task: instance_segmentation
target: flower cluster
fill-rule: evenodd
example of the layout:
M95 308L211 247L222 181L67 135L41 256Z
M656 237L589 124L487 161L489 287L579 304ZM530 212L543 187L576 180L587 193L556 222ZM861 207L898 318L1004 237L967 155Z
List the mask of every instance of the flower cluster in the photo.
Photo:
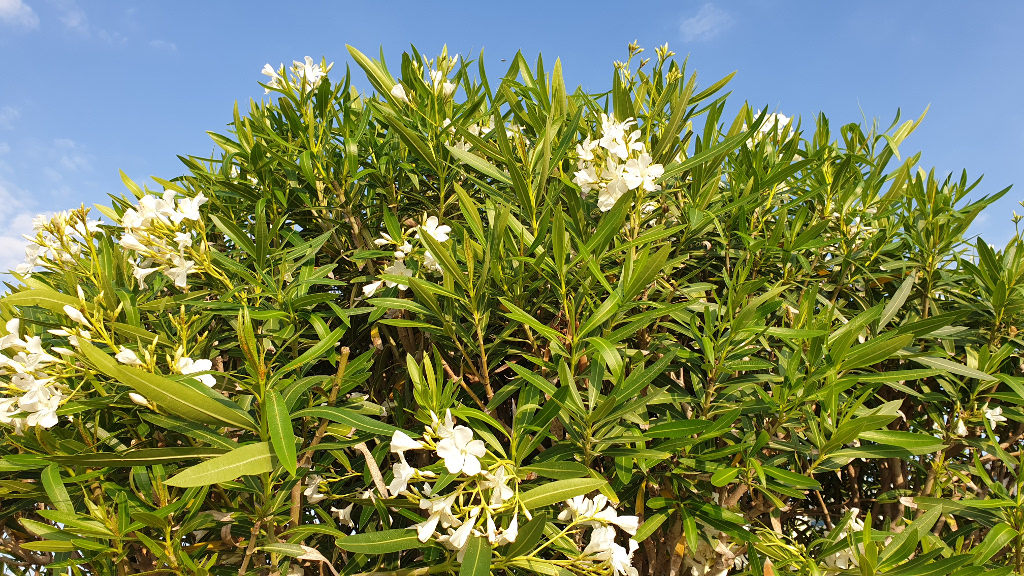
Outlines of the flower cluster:
M662 189L655 181L664 174L664 166L653 162L641 137L641 132L635 128L636 122L631 117L619 123L612 117L602 113L601 137L595 141L588 137L576 147L578 159L578 170L574 175L574 181L584 194L595 190L598 194L598 206L601 211L609 211L623 194L630 190L640 189L651 193Z
M314 90L332 68L334 63L326 64L315 64L311 57L306 56L303 61L294 61L290 71L292 75L292 84L299 84L303 92ZM272 89L282 90L288 83L284 64L280 64L277 71L267 62L261 72L270 78L266 85L265 94L269 94Z
M705 524L702 529L706 538L700 539L696 547L688 550L683 559L683 567L692 576L724 576L740 562L745 560L740 553L742 546L730 542L728 535Z
M30 242L26 247L26 260L16 267L16 272L27 276L37 267L51 267L60 262L73 262L79 258L84 247L89 245L94 234L101 232L100 221L88 219L88 208L57 212L50 218L38 214L33 220L33 236L24 236Z
M776 142L789 139L796 133L792 126L792 118L786 116L778 113L767 114L758 130L747 142L748 148L752 148L761 140L767 138ZM754 115L756 119L762 113L759 109ZM747 127L745 123L742 129L746 130ZM788 133L785 129L789 127Z
M13 425L17 434L21 434L25 427L39 426L49 428L59 423L56 412L66 397L64 388L57 383L55 368L67 363L64 359L54 356L50 352L73 356L74 352L60 347L46 351L39 336L29 336L22 339L20 320L15 318L6 323L6 334L0 340L0 376L6 376L6 381L0 380L0 387L5 388L7 393L17 395L0 398L0 423ZM70 306L65 306L74 313L72 317L88 324L81 312ZM24 412L26 417L15 417Z
M616 527L624 531L631 537L635 535L639 527L639 517L630 515L620 516L605 496L599 495L592 498L578 496L566 501L566 506L557 517L559 521L568 522L570 527L575 526L592 529L589 542L583 551L584 560L610 565L617 576L637 576L638 572L632 565L632 555L638 547L637 542L630 537L627 543L628 548L615 543Z
M193 198L176 198L177 194L174 190L165 190L161 196L146 195L141 198L137 207L127 209L121 217L121 224L124 229L120 241L121 246L136 253L140 260L133 263L133 274L141 289L146 287L145 279L154 272L161 271L179 288L186 288L188 274L195 273L196 262L192 259L195 227L188 222L200 222L199 207L208 200L201 192ZM201 242L198 249L204 249Z
M856 549L853 547L841 550L824 558L824 562L829 569L829 572L853 569L859 567L859 553L863 552L863 544L857 544ZM848 533L855 533L860 532L864 529L865 523L858 518L860 510L857 508L852 508L850 521L842 532L839 534L838 539L842 539L847 538Z
M514 542L518 534L518 517L520 510L530 519L530 512L513 500L516 490L508 484L518 482L501 460L488 465L482 460L489 457L484 442L473 438L473 431L468 427L456 424L449 409L442 421L432 412L432 424L426 427L422 441L414 439L402 431L395 431L389 449L399 457L399 462L392 466L393 478L388 487L392 497L402 496L417 504L428 517L414 526L419 540L424 543L432 538L456 553L460 563L467 549L470 536L485 536L493 546ZM408 463L404 453L411 450L427 450L435 453L443 469L457 478L437 489L438 474L426 469L417 469ZM508 525L500 528L500 519L512 513ZM418 489L414 482L424 482Z
M419 240L421 234L427 234L439 242L447 242L452 227L446 225L442 225L436 216L430 216L425 219L422 225L412 227L401 237L396 239L387 233L382 233L380 238L374 240L375 245L382 247L392 245L396 247L394 254L395 260L383 270L383 274L412 277L414 270L406 266L406 259L415 251L412 241ZM404 291L408 286L389 280L382 280L364 284L363 291L365 297L371 297L383 284L389 287L397 286ZM435 258L428 249L423 249L421 255L423 267L433 272L444 273Z

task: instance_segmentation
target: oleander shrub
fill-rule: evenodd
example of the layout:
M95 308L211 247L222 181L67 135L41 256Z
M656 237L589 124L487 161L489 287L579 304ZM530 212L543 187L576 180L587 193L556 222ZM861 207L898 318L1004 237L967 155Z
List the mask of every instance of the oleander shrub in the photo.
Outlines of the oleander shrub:
M349 49L373 91L347 73L332 80L326 60L265 69L267 98L235 113L211 157L184 156L185 174L145 188L124 177L127 190L109 203L38 218L26 261L0 301L0 457L0 560L10 574L641 575L995 575L1022 571L1024 509L1019 474L1024 423L1020 325L1024 311L1024 250L1019 232L1002 248L966 233L981 211L1008 191L980 197L977 182L928 172L898 147L922 120L833 128L823 114L810 123L746 105L727 107L723 80L704 85L664 46L649 58L633 44L604 94L567 90L560 67L515 57L504 76L489 76L481 60L410 52L391 66Z

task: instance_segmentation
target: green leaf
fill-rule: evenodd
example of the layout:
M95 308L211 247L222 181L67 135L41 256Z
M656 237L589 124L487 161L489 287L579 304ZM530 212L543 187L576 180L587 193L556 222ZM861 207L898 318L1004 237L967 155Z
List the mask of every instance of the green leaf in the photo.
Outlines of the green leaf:
M763 465L762 467L765 473L775 479L784 484L798 488L820 490L822 485L816 480L805 475L771 466Z
M711 481L712 485L716 487L724 487L738 477L742 469L740 468L729 467L718 470L712 474Z
M607 483L604 479L584 478L555 481L539 486L520 495L520 502L528 509L533 509L561 502L599 489Z
M84 453L75 455L59 456L45 456L46 459L67 466L75 465L93 467L119 467L150 466L176 463L185 460L205 458L215 458L229 452L223 448L204 447L200 448L184 447L172 447L168 448L147 448L117 452Z
M239 248L243 250L252 257L256 259L257 250L253 240L234 222L228 219L224 219L215 214L209 214L209 217L220 230Z
M305 551L300 544L290 543L273 543L258 547L257 550L278 554L290 557L296 557L304 555Z
M74 514L75 510L68 493L61 478L58 466L57 464L51 464L45 468L41 474L41 481L51 504L59 511Z
M430 546L426 543L422 543L418 540L416 531L411 529L392 529L356 534L337 540L336 545L340 548L349 552L367 554L382 554Z
M289 416L286 403L278 391L271 389L266 392L265 401L266 416L272 446L278 460L290 474L294 477L297 471L296 438L293 431L292 422Z
M466 551L459 572L459 576L490 576L491 547L487 539L483 537L470 537L468 542Z
M643 541L650 536L672 515L673 511L659 511L657 513L647 516L643 523L638 529L633 539L639 542Z
M619 307L620 299L619 294L612 292L606 299L583 324L575 334L575 339L578 341L583 338L603 323L617 311Z
M996 380L996 377L953 361L942 358L925 356L915 357L911 358L918 363L931 367L944 370L964 377L973 378L984 381Z
M543 513L534 514L532 520L520 527L515 541L509 544L504 556L510 558L523 555L532 552L543 535L545 526L547 521L547 516Z
M911 271L893 296L891 300L886 306L879 321L879 330L885 327L893 318L906 301L916 281L917 275L916 271Z
M1011 526L1003 521L990 529L982 542L974 548L973 553L974 557L973 564L979 566L987 562L997 553L1010 543L1018 534Z
M459 160L487 176L505 184L511 187L512 183L511 178L485 159L471 152L462 150L449 145L445 145L449 152Z
M581 463L561 461L545 462L522 467L519 469L521 473L534 473L539 476L559 480L565 479L580 478L589 474L590 469Z
M338 407L313 407L293 413L292 418L300 418L304 417L323 418L346 425L355 429L379 435L390 436L396 431L400 429L350 410Z
M197 390L178 382L128 366L119 366L117 362L88 342L80 339L79 349L87 359L103 373L132 388L162 409L193 421L220 426L229 426L253 431L257 429L255 423L249 415L227 398L215 399Z
M688 437L694 434L701 434L711 425L710 421L695 419L693 420L677 420L656 425L650 428L644 435L651 438L675 438Z
M270 445L264 441L243 446L235 450L186 469L166 481L166 485L180 487L209 486L215 484L231 481L241 476L252 475L271 472L273 468Z
M3 304L19 306L38 306L63 315L63 309L66 304L76 308L80 308L81 304L77 297L59 293L53 290L44 288L32 288L9 294L0 300Z
M346 327L342 326L334 330L315 345L280 369L276 375L280 377L291 370L317 360L326 355L329 351L335 347L346 331Z

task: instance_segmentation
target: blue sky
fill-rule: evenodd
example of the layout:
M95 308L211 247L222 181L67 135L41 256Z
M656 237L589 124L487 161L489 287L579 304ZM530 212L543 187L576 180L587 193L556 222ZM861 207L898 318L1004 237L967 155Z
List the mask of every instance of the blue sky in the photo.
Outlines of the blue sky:
M12 267L23 258L20 234L30 229L33 214L104 201L106 193L121 194L120 168L136 180L180 174L179 154L208 154L214 147L204 132L223 130L234 102L262 97L260 68L310 56L336 61L332 77L339 77L349 60L345 43L375 54L380 46L394 64L411 42L430 55L447 42L450 51L476 55L482 47L493 74L505 71L501 61L521 49L531 62L542 51L549 66L560 56L568 84L606 90L613 60L624 58L626 44L635 39L650 51L666 41L679 56L690 54L690 67L706 85L735 70L739 73L730 85L734 105L744 100L811 121L822 110L837 124L877 117L887 126L899 107L907 119L932 106L923 126L901 147L904 152L923 150L923 165L984 178L979 193L992 194L1013 183L1018 185L974 226L988 241L1001 245L1012 235L1011 212L1024 197L1024 182L1018 169L1024 152L1024 114L1020 107L1024 76L1024 3L759 1L591 2L225 2L0 0L0 269ZM357 72L360 87L369 87Z

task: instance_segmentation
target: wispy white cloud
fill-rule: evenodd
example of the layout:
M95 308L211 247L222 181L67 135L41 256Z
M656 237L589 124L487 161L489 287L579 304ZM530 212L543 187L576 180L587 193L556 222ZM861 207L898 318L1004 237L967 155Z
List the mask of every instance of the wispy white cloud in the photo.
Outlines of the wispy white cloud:
M54 3L57 10L59 20L67 29L86 34L89 32L89 23L88 18L84 10L73 0L59 0Z
M14 122L20 117L20 113L16 108L9 106L0 107L0 129L6 129L8 130L13 129Z
M681 24L680 29L683 39L688 42L698 42L710 40L729 27L733 21L730 14L711 3L705 3L696 14L683 20Z
M69 171L75 172L91 170L92 166L90 161L73 140L64 138L54 140L54 149L60 165Z
M28 242L22 235L31 233L32 227L33 213L18 198L24 198L25 194L10 183L0 179L0 201L6 208L0 212L0 280L11 278L5 274L9 270L13 269L25 259L25 248Z
M21 0L0 0L0 22L8 25L30 29L36 29L39 25L39 19L33 9Z
M128 38L118 32L112 32L92 25L85 10L73 0L51 0L60 21L66 29L87 38L95 38L110 44L124 44Z
M171 52L175 52L177 48L176 44L173 42L162 40L153 40L149 42L150 46L156 49Z

